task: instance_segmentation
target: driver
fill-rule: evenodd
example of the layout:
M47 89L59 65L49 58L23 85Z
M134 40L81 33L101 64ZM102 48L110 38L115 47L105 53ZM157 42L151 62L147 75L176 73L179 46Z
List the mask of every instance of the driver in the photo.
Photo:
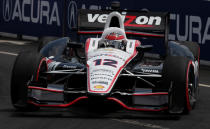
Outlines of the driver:
M127 44L125 37L123 35L113 32L108 34L107 34L104 39L103 42L100 43L99 47L111 47L123 50L125 51L126 47L126 42Z

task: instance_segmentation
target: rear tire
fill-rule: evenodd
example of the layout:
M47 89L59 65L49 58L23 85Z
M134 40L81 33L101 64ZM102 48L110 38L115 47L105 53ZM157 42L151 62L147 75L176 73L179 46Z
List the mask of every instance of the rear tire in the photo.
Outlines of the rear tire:
M166 58L163 68L163 77L164 85L169 88L169 112L172 113L179 113L177 114L184 113L189 113L194 106L196 102L196 92L197 88L196 88L194 72L192 62L191 60L185 57L176 56L170 56Z
M46 45L50 42L59 38L60 37L47 36L45 37L40 38L39 42L38 51L38 52Z
M185 41L179 41L181 45L183 45L187 47L193 54L195 58L195 59L199 61L200 55L200 49L199 45L195 42Z
M14 64L12 72L11 83L11 100L13 105L16 109L25 111L32 110L36 110L40 108L38 107L27 103L28 97L28 91L27 84L28 82L31 78L33 73L36 68L41 57L40 54L33 52L21 52L17 57Z

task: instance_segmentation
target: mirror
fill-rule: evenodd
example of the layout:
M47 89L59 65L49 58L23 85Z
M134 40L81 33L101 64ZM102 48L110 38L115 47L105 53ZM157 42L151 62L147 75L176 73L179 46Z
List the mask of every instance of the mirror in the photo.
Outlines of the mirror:
M84 44L76 42L69 42L68 45L68 47L73 48L83 48L84 46Z
M153 49L153 45L138 45L140 46L136 47L136 50L140 52L144 51L143 52L149 51Z

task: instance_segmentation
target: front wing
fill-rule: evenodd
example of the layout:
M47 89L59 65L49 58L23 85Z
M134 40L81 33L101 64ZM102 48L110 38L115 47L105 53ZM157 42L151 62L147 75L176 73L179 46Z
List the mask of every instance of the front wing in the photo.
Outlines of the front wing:
M88 89L66 89L64 84L49 84L44 88L39 86L34 83L30 83L28 87L28 103L32 104L39 107L69 107L81 101L94 101L98 100L95 98L99 98L99 101L104 101L104 103L109 102L113 102L117 103L127 110L144 111L160 111L167 110L168 108L168 98L169 94L167 91L153 90L154 84L143 79L143 77L156 78L161 78L162 76L158 74L134 74L130 73L126 72L128 73L122 73L119 78L121 77L141 79L151 87L149 88L134 88L132 91L118 88L117 89L113 89L108 96L98 95L89 94L87 90ZM74 72L66 70L56 70L58 71L54 71L46 72L46 74L66 74L66 76L73 75L81 75L85 76L86 72ZM68 98L70 97L71 99Z

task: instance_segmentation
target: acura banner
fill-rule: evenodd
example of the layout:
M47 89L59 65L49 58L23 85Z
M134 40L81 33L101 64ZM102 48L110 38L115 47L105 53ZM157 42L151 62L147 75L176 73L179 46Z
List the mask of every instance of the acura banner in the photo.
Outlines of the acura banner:
M49 35L54 36L65 36L74 37L75 33L75 28L77 28L77 21L78 9L94 9L92 10L110 9L110 2L113 0L0 0L0 32L7 32L11 33L27 35L36 36L45 36ZM170 12L170 28L169 39L174 40L190 41L199 42L201 49L201 59L210 61L210 52L209 54L210 46L210 14L209 16L210 8L210 0L200 0L188 1L178 0L174 1L164 0L159 1L149 0L142 1L138 0L119 0L121 3L121 8L124 9L143 10L163 12Z

